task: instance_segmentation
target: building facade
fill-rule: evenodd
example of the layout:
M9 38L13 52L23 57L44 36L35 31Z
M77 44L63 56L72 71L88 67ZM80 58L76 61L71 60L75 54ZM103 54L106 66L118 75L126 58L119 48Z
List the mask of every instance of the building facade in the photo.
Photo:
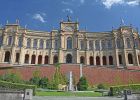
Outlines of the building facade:
M99 66L121 67L134 66L140 66L140 40L138 32L136 29L130 26L122 26L109 32L91 32L83 31L79 30L79 23L68 20L69 21L61 21L60 24L60 29L49 32L36 31L23 28L18 24L20 23L12 24L7 24L2 28L0 30L0 63L21 64L21 65L26 64L53 64L58 62L60 63L77 64L81 63L86 65Z

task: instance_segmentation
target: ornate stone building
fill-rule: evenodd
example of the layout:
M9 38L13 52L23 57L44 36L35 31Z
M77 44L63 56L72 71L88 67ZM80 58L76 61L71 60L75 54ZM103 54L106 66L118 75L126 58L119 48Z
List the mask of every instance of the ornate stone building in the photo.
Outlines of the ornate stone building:
M60 29L58 30L53 30L50 32L46 32L30 30L25 28L22 28L18 23L14 24L7 24L2 28L0 30L0 63L21 64L53 64L57 62L62 63L71 63L73 64L82 63L86 65L101 66L121 67L134 66L140 66L140 41L138 31L134 28L130 26L122 26L109 32L91 32L83 31L79 30L79 23L77 22L73 22L69 19L68 21L64 21L60 22Z

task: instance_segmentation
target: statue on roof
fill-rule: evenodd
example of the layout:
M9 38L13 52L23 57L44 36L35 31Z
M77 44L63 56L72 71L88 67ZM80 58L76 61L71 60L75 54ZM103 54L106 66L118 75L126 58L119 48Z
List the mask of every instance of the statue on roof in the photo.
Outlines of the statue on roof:
M71 22L71 17L68 15L67 14L68 22Z

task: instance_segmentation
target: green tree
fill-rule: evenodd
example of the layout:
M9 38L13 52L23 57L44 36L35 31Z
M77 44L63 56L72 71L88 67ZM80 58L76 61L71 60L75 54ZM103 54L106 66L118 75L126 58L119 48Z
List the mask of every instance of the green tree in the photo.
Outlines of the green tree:
M53 78L51 84L52 89L58 89L58 86L59 84L66 85L67 81L66 77L61 73L60 69L61 65L58 63L56 63L55 66L55 72L53 76Z
M80 78L78 84L77 83L77 88L80 92L81 91L87 90L88 86L88 81L87 83L86 76L85 78L84 76Z

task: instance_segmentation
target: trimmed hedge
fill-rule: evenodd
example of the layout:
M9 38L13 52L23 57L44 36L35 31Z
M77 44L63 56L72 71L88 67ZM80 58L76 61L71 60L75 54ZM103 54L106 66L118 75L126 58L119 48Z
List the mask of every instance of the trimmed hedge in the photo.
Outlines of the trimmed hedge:
M33 89L33 95L35 95L36 85L30 85L17 83L8 82L4 81L0 81L0 87L2 87L12 89L19 89L23 90L28 89Z
M133 91L140 91L140 84L128 84L130 85L125 85L111 86L110 88L110 92L113 92L110 94L114 95L117 95L117 91L118 92L122 91L126 89Z

